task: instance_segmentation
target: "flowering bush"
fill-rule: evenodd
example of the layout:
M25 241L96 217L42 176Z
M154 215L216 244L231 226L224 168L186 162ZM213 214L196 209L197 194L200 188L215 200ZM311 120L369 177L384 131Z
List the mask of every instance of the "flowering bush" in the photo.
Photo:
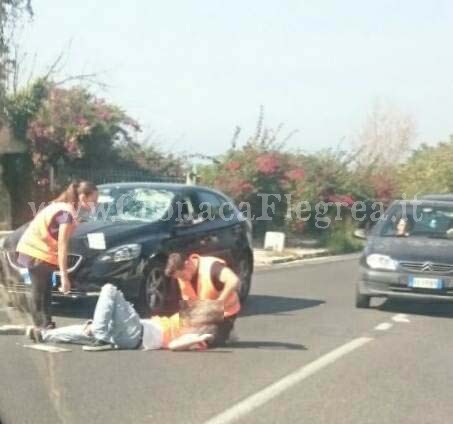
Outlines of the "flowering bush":
M25 89L9 99L7 106L11 122L17 136L27 141L30 155L33 164L34 180L41 188L48 185L49 167L61 159L68 163L82 159L98 163L101 156L106 160L112 157L114 142L131 139L130 132L139 130L139 125L119 108L95 97L84 88L78 87L68 89L55 86L43 80L38 80L32 86Z
M269 154L261 154L257 156L256 161L256 166L258 171L264 175L272 175L278 172L280 164L280 159L276 153L271 153Z

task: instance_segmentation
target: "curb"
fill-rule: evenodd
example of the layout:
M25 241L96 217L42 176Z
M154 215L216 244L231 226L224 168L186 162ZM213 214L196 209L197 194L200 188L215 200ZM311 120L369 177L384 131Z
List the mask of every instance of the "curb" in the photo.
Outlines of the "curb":
M329 256L334 256L330 252L326 250L326 251L315 252L313 253L309 253L301 255L290 255L282 257L270 258L264 262L258 263L255 264L255 268L265 267L276 264L282 264L294 262L303 260Z
M334 255L336 254L327 253L319 254L315 253L297 257L291 257L291 259L284 262L278 261L276 262L272 262L255 264L255 270L260 271L269 270L282 268L286 266L297 266L307 264L314 264L343 261L346 260L351 260L360 258L362 252L354 252L356 253L340 254ZM281 259L287 259L286 258L278 258Z

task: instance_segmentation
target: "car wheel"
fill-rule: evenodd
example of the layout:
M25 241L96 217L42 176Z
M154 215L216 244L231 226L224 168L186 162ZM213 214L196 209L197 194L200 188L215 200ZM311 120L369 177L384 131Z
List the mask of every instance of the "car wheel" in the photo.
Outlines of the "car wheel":
M159 260L155 260L150 262L145 271L145 277L141 289L139 297L139 303L142 309L145 314L155 314L163 311L166 302L167 286L167 279L164 273L165 263Z
M356 307L359 308L368 308L370 307L371 297L367 295L361 294L359 290L357 288L356 295Z
M237 267L237 273L240 280L240 284L239 288L238 293L241 303L245 303L247 299L250 292L252 279L253 267L252 262L249 256L245 253L243 257L239 259Z

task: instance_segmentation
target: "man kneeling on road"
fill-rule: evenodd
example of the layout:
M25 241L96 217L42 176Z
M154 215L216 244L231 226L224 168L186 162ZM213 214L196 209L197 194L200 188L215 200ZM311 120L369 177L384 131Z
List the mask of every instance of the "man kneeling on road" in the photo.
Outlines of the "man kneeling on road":
M218 331L214 339L207 344L221 346L229 339L230 334L234 327L235 320L240 310L240 303L237 291L239 284L239 278L226 264L224 260L214 257L202 256L195 254L184 256L179 253L173 253L169 255L165 272L167 277L177 279L183 300L192 300L196 299L203 300L217 300L223 302L224 306L224 321L219 326Z
M223 306L221 302L213 301L192 301L182 302L182 307L180 312L169 317L154 316L149 319L141 319L131 304L125 300L123 293L111 284L105 284L102 289L94 313L93 319L82 325L74 325L53 329L38 329L34 327L16 326L6 326L0 327L0 334L27 334L34 342L55 343L70 343L86 345L82 349L89 351L97 351L115 349L143 349L147 350L164 349L176 350L203 349L207 347L206 343L214 338L219 324L223 322Z

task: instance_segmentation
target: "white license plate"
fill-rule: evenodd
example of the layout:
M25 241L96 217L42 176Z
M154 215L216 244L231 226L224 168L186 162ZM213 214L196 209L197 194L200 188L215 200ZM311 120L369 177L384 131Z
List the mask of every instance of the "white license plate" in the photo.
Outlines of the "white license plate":
M436 289L441 289L443 288L443 284L442 280L439 279L429 278L409 277L409 287L415 288Z

